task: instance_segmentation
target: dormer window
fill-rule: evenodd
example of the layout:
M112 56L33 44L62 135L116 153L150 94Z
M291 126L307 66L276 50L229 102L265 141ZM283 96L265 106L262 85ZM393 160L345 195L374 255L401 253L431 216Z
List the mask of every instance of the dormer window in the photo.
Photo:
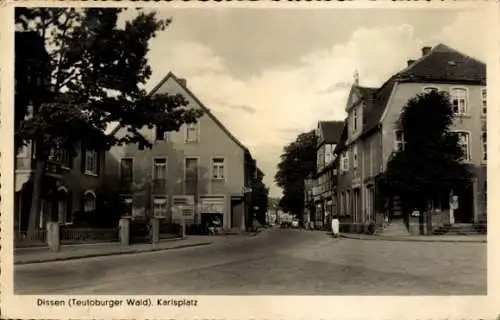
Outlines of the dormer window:
M432 92L436 92L440 90L436 87L425 87L423 90L423 92L427 94L428 93Z

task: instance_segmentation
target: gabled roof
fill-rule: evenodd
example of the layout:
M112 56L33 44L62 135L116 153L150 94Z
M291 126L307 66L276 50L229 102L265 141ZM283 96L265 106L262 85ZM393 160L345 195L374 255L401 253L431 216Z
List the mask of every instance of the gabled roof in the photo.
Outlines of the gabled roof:
M367 135L378 127L382 115L387 105L394 86L399 82L418 82L457 83L486 85L486 65L482 62L457 51L443 44L440 44L435 47L426 55L417 60L406 68L390 77L379 89L372 93L372 103L368 104L363 116L363 135Z
M203 111L205 115L209 116L221 129L223 131L228 135L228 137L247 153L250 154L248 148L241 143L210 111L187 87L185 83L181 79L176 76L170 71L152 90L149 95L155 94L163 85L165 83L171 78L198 104ZM118 131L121 126L120 125L111 133L114 134Z
M443 44L438 44L426 55L421 58L399 73L401 80L413 82L418 81L447 82L453 82L486 84L486 64L476 59L462 53Z
M320 141L318 141L318 145L320 145L324 143L331 144L337 144L340 138L341 133L342 133L344 122L342 121L320 121L318 124L319 130L321 131L323 139Z
M346 145L347 137L347 121L346 119L343 123L343 126L342 131L340 136L339 141L336 146L334 150L334 154L337 154L345 149Z

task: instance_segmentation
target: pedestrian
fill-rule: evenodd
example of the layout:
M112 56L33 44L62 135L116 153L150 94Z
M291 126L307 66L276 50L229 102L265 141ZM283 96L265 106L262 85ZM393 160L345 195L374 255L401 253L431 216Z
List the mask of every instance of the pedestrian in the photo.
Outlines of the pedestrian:
M339 221L336 215L332 220L331 224L332 234L334 238L337 238L339 234Z

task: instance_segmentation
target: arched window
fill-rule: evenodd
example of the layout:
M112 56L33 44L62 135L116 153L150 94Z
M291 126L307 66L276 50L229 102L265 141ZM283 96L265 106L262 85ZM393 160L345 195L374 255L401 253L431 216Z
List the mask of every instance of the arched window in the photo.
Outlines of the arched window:
M90 191L86 191L84 194L83 201L83 206L84 212L90 212L95 210L96 208L96 196L94 192Z

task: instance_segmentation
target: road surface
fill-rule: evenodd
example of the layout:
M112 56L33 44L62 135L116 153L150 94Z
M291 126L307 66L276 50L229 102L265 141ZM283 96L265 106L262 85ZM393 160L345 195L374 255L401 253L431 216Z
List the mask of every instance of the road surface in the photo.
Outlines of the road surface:
M127 294L158 295L166 294L191 295L199 294L248 295L482 295L486 294L486 243L438 243L371 241L331 238L324 233L293 230L272 230L257 237L230 243L169 251L102 257L68 261L15 266L15 294Z

